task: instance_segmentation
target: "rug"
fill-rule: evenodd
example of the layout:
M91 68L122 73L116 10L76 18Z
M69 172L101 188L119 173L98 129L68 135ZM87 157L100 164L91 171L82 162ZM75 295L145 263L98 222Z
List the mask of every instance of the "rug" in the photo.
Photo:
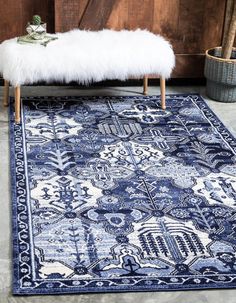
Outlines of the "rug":
M22 99L22 124L14 125L13 104L11 108L11 164L13 219L14 294L45 294L68 293L175 290L218 288L232 288L236 286L236 141L198 94L186 95L167 95L167 111L161 110L159 96L111 97L27 97Z

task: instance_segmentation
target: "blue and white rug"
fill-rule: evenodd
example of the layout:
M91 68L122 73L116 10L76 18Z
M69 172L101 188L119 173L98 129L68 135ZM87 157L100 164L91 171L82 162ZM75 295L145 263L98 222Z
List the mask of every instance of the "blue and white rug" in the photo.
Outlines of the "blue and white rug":
M23 98L22 111L22 124L14 126L14 114L11 108L11 164L13 215L14 257L14 294L39 294L174 290L236 287L236 141L199 95L168 95L167 100L167 111L161 111L159 97L41 97Z

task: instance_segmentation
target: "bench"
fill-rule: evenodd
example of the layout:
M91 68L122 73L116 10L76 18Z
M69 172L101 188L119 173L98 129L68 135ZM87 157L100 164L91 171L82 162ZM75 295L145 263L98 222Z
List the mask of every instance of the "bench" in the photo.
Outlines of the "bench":
M148 79L148 75L160 77L161 99L161 105L162 109L166 109L165 100L165 79L169 78L175 63L175 57L171 45L163 37L154 34L146 30L139 30L131 31L127 30L117 31L107 29L96 32L76 29L65 33L58 33L54 35L59 38L51 42L46 46L36 44L21 44L17 43L17 38L7 40L0 44L0 72L3 76L4 80L4 105L7 106L9 97L9 85L14 86L15 96L15 122L20 123L20 105L21 85L33 84L40 81L68 83L72 81L76 81L82 84L86 84L109 79L125 80L129 78L143 78L143 93L147 95Z

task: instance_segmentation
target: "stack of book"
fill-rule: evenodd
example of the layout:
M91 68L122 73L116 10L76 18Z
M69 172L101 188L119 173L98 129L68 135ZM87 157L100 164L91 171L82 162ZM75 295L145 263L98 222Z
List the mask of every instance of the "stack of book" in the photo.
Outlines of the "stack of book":
M42 45L46 47L48 43L57 39L59 38L54 35L51 35L47 34L41 39L34 39L30 36L32 35L27 35L18 37L17 42L21 44L37 44Z

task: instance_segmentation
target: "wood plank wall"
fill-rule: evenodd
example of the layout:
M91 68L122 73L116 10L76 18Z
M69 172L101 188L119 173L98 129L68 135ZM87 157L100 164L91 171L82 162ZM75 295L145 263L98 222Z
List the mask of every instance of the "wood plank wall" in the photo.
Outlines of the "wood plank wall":
M0 42L13 37L21 35L26 34L26 30L25 29L27 24L32 18L33 14L39 14L42 18L42 19L47 21L47 27L49 32L54 32L54 1L50 0L0 0Z
M182 77L190 78L203 76L204 56L204 52L208 48L221 45L225 10L226 0L118 0L6 0L0 0L0 41L16 36L24 34L26 24L31 18L33 14L40 14L47 23L48 32L61 31L63 32L75 28L98 30L104 28L112 28L117 30L143 28L164 36L172 43L176 56L176 67L172 77Z

